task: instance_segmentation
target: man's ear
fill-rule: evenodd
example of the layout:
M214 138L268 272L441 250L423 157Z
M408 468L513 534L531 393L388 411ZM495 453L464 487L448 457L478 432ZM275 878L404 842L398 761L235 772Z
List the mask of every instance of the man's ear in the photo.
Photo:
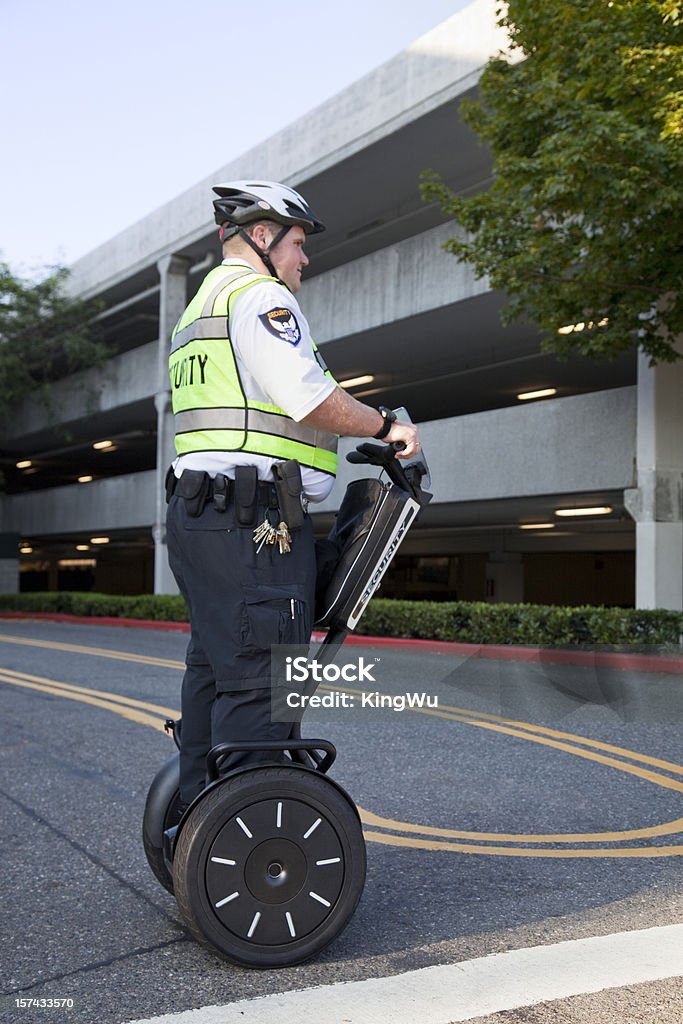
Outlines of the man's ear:
M265 252L267 250L270 240L267 228L262 223L257 223L254 227L251 233L252 239L257 246Z

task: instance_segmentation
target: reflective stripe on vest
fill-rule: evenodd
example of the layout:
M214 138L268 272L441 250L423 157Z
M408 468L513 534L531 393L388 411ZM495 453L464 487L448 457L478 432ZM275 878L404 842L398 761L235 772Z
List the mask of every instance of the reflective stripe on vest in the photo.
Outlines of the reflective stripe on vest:
M175 426L175 446L179 455L202 451L240 451L280 459L297 459L301 464L335 475L337 466L337 436L320 431L293 420L278 406L249 399L244 393L229 335L230 312L236 296L245 289L270 278L242 268L228 267L222 265L209 273L173 331L169 364ZM314 353L326 376L332 378L314 343Z

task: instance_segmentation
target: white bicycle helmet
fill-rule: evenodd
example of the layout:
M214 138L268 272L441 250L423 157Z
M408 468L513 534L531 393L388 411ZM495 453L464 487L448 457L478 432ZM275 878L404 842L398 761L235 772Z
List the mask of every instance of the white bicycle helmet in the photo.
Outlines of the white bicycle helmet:
M212 190L220 197L214 201L215 221L224 228L226 224L235 229L231 234L235 233L240 227L258 220L272 220L288 228L298 224L309 234L321 232L325 227L298 192L280 183L269 181L235 181L215 185ZM223 235L228 237L229 228Z

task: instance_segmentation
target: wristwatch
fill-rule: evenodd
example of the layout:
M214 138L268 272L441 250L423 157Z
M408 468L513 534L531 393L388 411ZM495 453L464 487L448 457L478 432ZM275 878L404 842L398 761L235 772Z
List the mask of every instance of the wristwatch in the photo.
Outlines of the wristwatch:
M378 409L384 421L382 426L378 432L373 437L378 440L382 440L386 437L390 430L392 425L396 420L396 415L393 410L381 404Z

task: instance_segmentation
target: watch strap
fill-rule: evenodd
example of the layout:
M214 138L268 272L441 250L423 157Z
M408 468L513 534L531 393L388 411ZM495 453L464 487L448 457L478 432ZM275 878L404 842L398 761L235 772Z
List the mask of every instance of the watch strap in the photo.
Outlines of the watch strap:
M380 406L378 410L382 416L384 420L382 427L373 437L377 440L383 440L388 434L392 425L396 420L396 415L393 410L385 406Z

